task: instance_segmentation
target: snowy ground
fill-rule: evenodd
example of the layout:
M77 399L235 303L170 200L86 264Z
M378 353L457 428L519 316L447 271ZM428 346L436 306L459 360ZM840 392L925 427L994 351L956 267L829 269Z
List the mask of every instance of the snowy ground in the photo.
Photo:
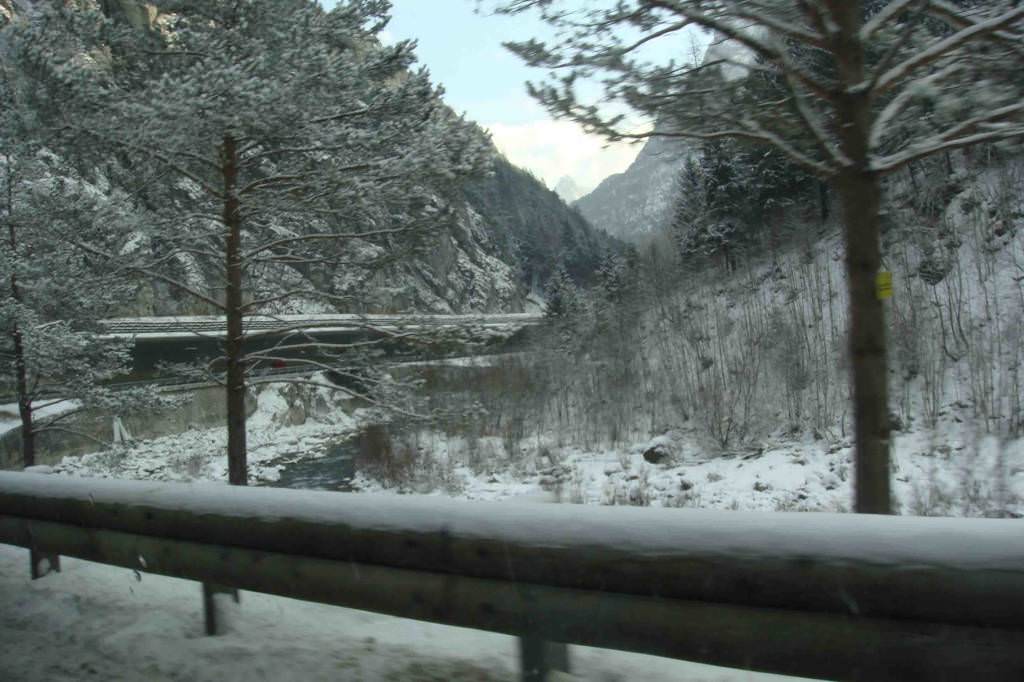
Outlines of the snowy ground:
M562 477L555 487L562 501L596 504L629 504L771 511L849 511L852 498L852 446L849 441L833 443L813 440L768 442L758 451L709 456L683 435L660 437L624 453L571 453L560 468ZM970 441L936 440L934 434L922 431L899 434L894 443L893 487L900 514L955 516L1011 515L1024 513L1024 440L1004 444L991 436ZM651 465L641 454L660 444L673 458L669 464Z
M554 502L611 505L667 506L760 511L849 511L852 498L852 442L778 436L756 449L722 454L706 447L692 431L680 430L628 448L581 449L542 442L523 447L516 457L509 459L499 438L482 438L471 447L466 439L425 434L414 442L429 455L429 475L406 486L387 487L365 473L356 474L355 488L370 492L429 492L479 500L496 500L528 496ZM895 435L893 451L893 487L899 513L910 515L959 516L1024 516L1024 440L1007 441L972 433L952 418L937 430L915 429ZM643 453L657 449L667 460L656 465L646 460Z
M497 500L524 496L555 502L613 505L668 506L775 511L848 511L852 497L852 443L848 440L830 441L779 435L757 449L723 453L708 448L692 430L682 429L630 447L591 449L560 447L550 440L529 440L510 458L502 439L492 437L470 439L428 432L403 436L393 447L415 453L408 479L384 484L369 471L356 472L353 488L364 491L447 495L466 499ZM899 512L904 514L957 516L1024 515L1024 440L1006 441L972 432L955 411L935 430L913 428L894 437L893 482ZM80 476L172 480L226 480L225 428L196 430L77 457L66 457L53 471ZM273 484L290 461L321 457L356 433L361 420L332 408L327 419L310 417L302 425L286 425L291 406L278 390L268 389L259 394L257 412L249 420L249 463L252 482ZM667 460L654 465L642 455L654 448Z
M114 446L105 450L78 456L65 457L61 464L46 469L83 476L180 481L203 480L227 481L226 455L227 431L225 427L203 429L196 429L155 439ZM320 415L310 415L299 425L289 423L294 411L294 400L290 403L280 385L270 385L258 394L256 412L247 420L247 448L250 479L254 482L275 482L281 468L292 461L323 456L332 443L351 437L357 430L358 418L351 417L331 401L338 396L324 388Z
M64 558L62 572L34 582L28 579L28 551L0 544L0 667L4 680L28 682L58 682L75 680L220 681L284 680L445 681L488 682L518 679L517 642L511 637L467 629L449 627L253 593L243 593L241 606L232 613L232 631L221 637L203 637L199 584ZM639 680L685 682L736 682L793 679L742 672L615 651L575 647L570 651L576 679L609 682Z

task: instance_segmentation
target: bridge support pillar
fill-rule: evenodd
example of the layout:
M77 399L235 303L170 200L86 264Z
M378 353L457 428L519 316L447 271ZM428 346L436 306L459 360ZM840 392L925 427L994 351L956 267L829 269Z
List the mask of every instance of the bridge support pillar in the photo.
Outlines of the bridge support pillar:
M548 682L551 671L570 672L568 649L567 644L551 642L533 636L525 636L519 638L521 669L522 673L521 678L523 682Z
M60 572L60 556L57 554L53 554L30 549L30 572L32 580L40 579L53 572Z

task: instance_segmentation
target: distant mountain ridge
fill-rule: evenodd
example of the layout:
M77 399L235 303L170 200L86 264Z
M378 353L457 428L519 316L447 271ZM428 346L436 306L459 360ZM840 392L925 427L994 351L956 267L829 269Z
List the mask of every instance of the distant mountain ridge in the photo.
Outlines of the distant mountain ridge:
M649 234L661 231L669 225L678 194L677 178L684 162L694 151L690 144L676 138L653 136L648 140L639 154L626 171L606 178L593 191L576 202L577 209L593 226L625 241L636 241Z
M468 183L465 192L468 202L491 226L489 233L498 247L499 258L507 262L516 263L528 292L541 290L558 265L562 264L577 283L586 284L592 281L601 257L609 250L620 250L623 246L621 242L594 228L579 211L566 205L556 192L549 189L528 172L515 166L499 155L495 162L493 175L485 179Z

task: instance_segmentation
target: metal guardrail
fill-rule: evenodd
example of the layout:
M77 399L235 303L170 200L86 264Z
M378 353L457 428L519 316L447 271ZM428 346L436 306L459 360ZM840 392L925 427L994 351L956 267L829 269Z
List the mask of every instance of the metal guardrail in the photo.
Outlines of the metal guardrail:
M518 635L535 644L543 640L619 649L745 669L841 680L1022 680L1024 673L1024 527L1014 520L913 518L823 514L759 513L462 502L432 498L403 498L224 486L78 479L20 473L0 473L0 542L31 548L36 555L64 555L214 584L436 622Z

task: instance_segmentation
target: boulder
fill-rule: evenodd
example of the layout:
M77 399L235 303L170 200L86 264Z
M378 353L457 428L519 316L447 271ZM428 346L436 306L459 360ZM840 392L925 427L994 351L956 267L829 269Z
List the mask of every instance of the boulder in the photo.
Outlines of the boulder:
M656 443L647 448L642 454L645 461L652 464L658 465L671 463L674 458L672 452L665 443Z

